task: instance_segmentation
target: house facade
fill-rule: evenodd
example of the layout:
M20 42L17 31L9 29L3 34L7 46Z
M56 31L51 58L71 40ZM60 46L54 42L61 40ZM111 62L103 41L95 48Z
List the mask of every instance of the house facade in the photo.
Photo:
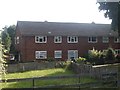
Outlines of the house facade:
M120 53L120 38L118 37L118 33L114 31L112 31L109 24L103 24L85 23L68 23L50 22L36 22L22 21L18 21L17 24L16 30L15 43L16 49L18 52L19 57L19 61L23 62L39 60L43 60L53 58L51 59L60 60L69 60L72 58L78 58L78 57L86 55L88 52L88 51L93 49L93 47L98 50L104 50L110 47L114 48L116 51L116 53Z

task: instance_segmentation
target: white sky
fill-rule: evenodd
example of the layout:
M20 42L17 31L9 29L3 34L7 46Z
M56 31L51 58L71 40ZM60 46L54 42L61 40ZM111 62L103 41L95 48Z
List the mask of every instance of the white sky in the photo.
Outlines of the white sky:
M96 1L98 0L0 0L0 29L7 25L7 26L15 24L16 26L17 21L43 21L47 20L49 22L72 22L87 23L91 23L93 20L96 23L108 23L110 24L111 22L112 21L107 18L104 18L104 16L103 12L99 12L98 7L100 5L96 4Z

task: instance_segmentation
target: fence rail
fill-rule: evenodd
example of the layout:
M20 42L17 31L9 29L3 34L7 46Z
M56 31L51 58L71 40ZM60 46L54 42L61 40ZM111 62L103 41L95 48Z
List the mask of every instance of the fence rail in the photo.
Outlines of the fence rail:
M102 80L98 82L82 83L84 84L80 83L80 78L82 78L80 74L76 74L78 75L69 75L55 76L50 76L40 77L26 78L15 79L1 80L1 82L12 82L27 81L32 81L32 87L35 88L56 88L63 87L61 88L68 87L79 87L80 88L82 86L86 86L95 87L100 85L106 82L108 82L106 83L112 82L116 83L117 86L117 80L113 79L115 80L109 80L104 82L104 80ZM78 81L78 82L73 84L69 84L59 85L52 85L40 86L36 87L35 84L35 80L46 80L61 79L66 79L67 78L79 78L77 79ZM108 73L107 75L109 75Z
M78 75L67 75L55 76L51 76L39 77L25 78L14 79L10 79L4 80L6 79L1 80L1 82L10 82L23 81L34 80L32 79L37 80L37 79L40 80L44 80L55 79L59 79L72 78L80 78L80 77L79 73Z

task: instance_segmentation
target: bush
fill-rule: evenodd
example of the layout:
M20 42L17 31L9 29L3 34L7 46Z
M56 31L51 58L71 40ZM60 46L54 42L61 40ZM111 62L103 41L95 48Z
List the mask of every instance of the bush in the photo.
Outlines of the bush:
M112 48L108 48L106 52L105 59L106 59L106 63L113 63L113 62L115 59L115 52Z
M80 57L75 61L78 63L85 63L86 59L87 58Z
M113 50L113 49L109 47L108 49L102 52L94 49L94 47L92 51L91 49L88 54L88 60L85 60L91 63L92 64L98 64L111 63L120 62L120 55L119 54L117 55L115 54L115 50Z
M99 64L100 62L101 57L102 53L101 51L96 50L93 48L88 54L88 58L90 63L95 64Z

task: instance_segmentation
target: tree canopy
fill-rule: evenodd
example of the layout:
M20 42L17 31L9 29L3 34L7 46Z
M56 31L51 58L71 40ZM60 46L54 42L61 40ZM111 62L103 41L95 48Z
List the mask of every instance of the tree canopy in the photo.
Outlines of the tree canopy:
M2 43L4 46L6 50L10 51L11 41L11 39L9 35L6 31L3 31L2 34Z
M105 17L109 17L109 19L112 19L111 28L113 30L114 30L118 31L119 37L120 35L120 15L119 17L120 13L120 3L118 2L99 2L98 0L99 6L100 4L99 8L100 12L101 10L105 11L104 15Z
M5 50L6 48L9 52L10 50L10 53L14 53L15 51L14 43L15 39L14 41L15 35L15 30L16 26L14 25L12 25L8 27L5 26L3 29L4 31L2 33L2 42L5 47Z

